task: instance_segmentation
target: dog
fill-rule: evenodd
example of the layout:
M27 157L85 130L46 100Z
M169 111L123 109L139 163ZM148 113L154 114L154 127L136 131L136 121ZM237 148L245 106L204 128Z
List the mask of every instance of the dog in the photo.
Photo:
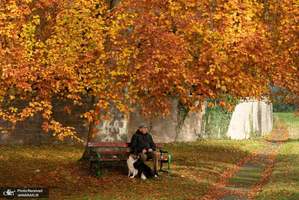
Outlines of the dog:
M142 180L147 180L145 179L152 178L157 177L157 176L149 166L147 165L139 158L136 162L134 162L133 166L138 170L138 174L139 174Z
M138 170L134 167L134 163L137 162L138 158L139 157L133 154L130 154L127 160L128 172L128 176L129 178L133 178L138 174Z
M128 173L128 177L131 178L135 178L138 174L142 180L145 180L149 178L157 177L157 175L153 172L151 168L144 163L140 158L140 157L133 154L130 154L129 158L127 159Z

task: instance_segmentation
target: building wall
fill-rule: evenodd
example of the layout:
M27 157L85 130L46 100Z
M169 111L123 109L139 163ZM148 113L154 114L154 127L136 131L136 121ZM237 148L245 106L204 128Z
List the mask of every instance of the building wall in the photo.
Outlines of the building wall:
M170 115L164 117L160 117L152 119L146 119L137 112L131 113L127 116L114 110L111 120L104 121L96 127L97 131L93 141L130 141L131 137L141 123L147 123L150 127L150 131L153 137L156 142L172 142L177 141L181 142L190 141L195 141L199 138L206 138L203 122L205 108L203 104L203 112L189 112L179 127L180 115L178 105L178 101L174 99L172 102L172 109ZM271 132L273 124L272 113L272 105L264 102L253 102L243 102L237 105L232 115L227 134L231 139L247 139L254 135L261 136ZM9 127L7 123L0 121L0 144L44 144L57 142L51 133L44 133L41 129L42 120L40 115L38 114L32 118L18 124L14 130L8 130L4 127ZM73 126L79 134L81 138L86 139L88 131L88 124L85 123L80 116L87 108L77 106L71 108L72 112L68 114L64 112L64 106L68 103L59 101L54 101L54 117L63 124L67 126ZM72 141L67 139L66 143L72 143Z

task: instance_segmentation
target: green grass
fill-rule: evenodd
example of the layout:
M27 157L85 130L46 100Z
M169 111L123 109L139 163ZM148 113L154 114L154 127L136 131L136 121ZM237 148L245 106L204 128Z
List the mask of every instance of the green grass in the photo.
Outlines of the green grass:
M283 145L277 159L277 163L275 165L273 173L268 184L263 188L262 192L258 195L257 200L299 200L299 141L292 141L284 144Z
M290 112L286 113L288 112L282 113L284 112L280 112L278 113L274 113L274 117L275 117L281 120L289 127L298 127L299 129L299 116L297 116L293 113Z
M283 144L282 148L280 151L275 164L272 176L271 176L268 184L263 188L262 192L258 195L257 200L298 200L299 198L299 143L299 117L294 115L294 113L274 113L275 124L282 124L278 122L280 121L284 123L281 123L286 127L288 131L289 137L289 141Z
M274 113L274 125L277 124L278 121L282 121L287 127L289 138L290 139L295 139L295 140L299 139L299 116L297 116L293 113Z
M262 173L265 167L266 166L262 163L251 163L249 162L238 171L229 181L229 186L232 186L238 188L248 188L253 186L260 181Z
M222 173L226 170L234 167L237 162L245 157L255 150L264 146L264 142L257 140L240 141L220 140L205 140L191 143L185 143L169 144L165 147L174 154L174 163L172 167L172 173L168 174L162 174L160 179L143 181L139 179L131 179L127 178L127 173L122 170L107 170L102 178L98 178L89 175L88 166L77 163L83 151L83 147L77 146L63 146L59 145L35 147L29 146L0 146L0 186L31 186L48 187L50 191L50 199L75 199L122 200L128 199L131 200L137 199L154 200L172 199L176 200L191 199L196 199L206 193L212 183L219 180Z

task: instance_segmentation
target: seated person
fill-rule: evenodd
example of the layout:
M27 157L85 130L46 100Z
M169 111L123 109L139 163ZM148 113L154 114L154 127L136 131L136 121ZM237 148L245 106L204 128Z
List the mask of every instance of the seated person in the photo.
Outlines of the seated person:
M156 175L158 175L157 170L160 157L160 153L155 151L156 150L156 146L151 135L148 133L148 129L146 125L145 124L141 124L143 125L140 125L135 134L132 136L131 141L131 153L136 154L134 155L139 155L142 161L145 161L149 159L153 159L154 169L155 176Z

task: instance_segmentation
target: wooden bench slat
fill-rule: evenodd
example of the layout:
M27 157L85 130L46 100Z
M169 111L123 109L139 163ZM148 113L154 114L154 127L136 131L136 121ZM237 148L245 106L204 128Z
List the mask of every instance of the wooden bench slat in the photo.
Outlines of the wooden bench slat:
M116 157L118 158L101 158L98 160L103 161L117 161L122 160L120 161L125 161L128 159L126 158L122 158ZM167 158L163 158L159 161L163 161L167 162L169 160Z
M113 154L111 155L116 154L114 155L119 154L127 154L131 151L96 151L100 154L106 154L104 155L109 154Z
M88 147L130 147L130 143L118 142L89 142L88 145ZM156 143L156 147L160 148L164 146L163 145L162 143Z
M125 161L128 159L126 158L100 158L99 161ZM168 162L168 160L166 159L161 159L160 161L164 162Z
M102 161L125 161L128 159L126 158L102 158L98 160Z
M129 143L113 142L98 142L92 143L94 142L89 142L88 145L88 147L129 147Z

